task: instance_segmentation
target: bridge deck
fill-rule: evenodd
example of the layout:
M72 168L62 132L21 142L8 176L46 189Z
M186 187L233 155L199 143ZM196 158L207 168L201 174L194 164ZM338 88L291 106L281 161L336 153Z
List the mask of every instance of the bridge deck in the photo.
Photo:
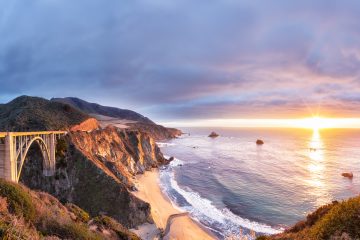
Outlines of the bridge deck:
M11 136L23 136L36 135L40 135L57 134L65 134L68 132L64 131L39 131L37 132L9 132L13 135ZM4 138L9 133L5 132L0 132L0 138Z

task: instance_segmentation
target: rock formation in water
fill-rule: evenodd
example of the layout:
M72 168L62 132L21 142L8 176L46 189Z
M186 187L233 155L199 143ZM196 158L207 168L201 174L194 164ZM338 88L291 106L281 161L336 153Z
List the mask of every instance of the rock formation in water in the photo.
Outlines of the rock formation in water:
M264 141L260 139L257 139L256 144L259 145L263 145L264 143Z
M219 136L219 134L217 134L217 133L213 131L213 133L212 131L208 137L215 138Z
M345 172L341 174L343 175L341 176L351 179L353 179L353 173L351 172Z

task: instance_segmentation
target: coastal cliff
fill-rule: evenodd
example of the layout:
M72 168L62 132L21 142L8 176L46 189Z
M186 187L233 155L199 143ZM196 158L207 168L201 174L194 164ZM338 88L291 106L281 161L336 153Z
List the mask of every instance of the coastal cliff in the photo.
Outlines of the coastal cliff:
M160 151L153 137L146 132L133 128L120 128L113 126L102 128L98 121L90 115L66 103L51 101L42 98L22 96L8 103L0 105L0 131L27 131L68 130L68 134L58 141L56 153L56 172L54 176L44 176L42 172L43 159L39 148L35 143L31 146L21 173L20 182L32 189L44 191L53 195L63 203L73 203L84 209L93 217L103 214L109 215L126 227L135 227L146 222L153 222L150 211L150 205L136 197L132 192L136 190L134 183L135 176L167 162ZM125 111L126 116L135 117L139 120L143 120L154 126L158 126L148 119L131 111ZM167 131L166 128L160 128L157 133ZM164 132L162 136L172 136ZM124 112L115 110L119 114Z
M64 140L59 141L55 176L49 177L41 175L41 156L35 154L40 151L33 150L26 161L20 181L33 189L39 189L48 192L64 202L73 202L84 209L94 216L103 213L114 218L127 227L133 227L146 222L152 222L149 204L132 195L131 190L135 190L133 179L135 175L162 164L166 161L153 139L145 133L131 130L124 130L113 127L86 132L81 131L69 133Z
M95 103L91 103L81 99L72 97L65 98L54 98L50 101L63 104L67 104L78 110L83 112L97 119L102 127L111 126L109 125L115 126L119 128L126 128L140 131L147 134L156 140L163 140L176 137L182 134L180 130L173 128L168 128L161 125L155 123L148 118L136 112L127 109L123 109L112 107L104 106Z
M87 212L75 205L70 203L64 204L60 203L55 197L43 192L33 191L19 184L13 183L0 179L0 235L1 239L30 239L34 240L47 239L57 240L64 239L91 240L111 239L112 240L140 240L140 238L110 217L103 215L92 218Z

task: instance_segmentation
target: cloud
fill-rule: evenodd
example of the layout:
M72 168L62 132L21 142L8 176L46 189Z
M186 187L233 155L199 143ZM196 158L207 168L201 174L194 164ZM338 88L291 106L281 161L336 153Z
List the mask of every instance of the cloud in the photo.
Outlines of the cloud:
M0 102L5 102L20 94L37 95L47 97L75 96L104 104L137 110L156 119L191 118L283 116L305 115L320 109L324 114L358 116L360 107L356 97L360 87L360 25L358 18L360 11L360 1L341 1L326 0L310 1L264 1L236 0L213 1L117 0L102 1L98 0L40 0L28 1L10 0L0 2Z

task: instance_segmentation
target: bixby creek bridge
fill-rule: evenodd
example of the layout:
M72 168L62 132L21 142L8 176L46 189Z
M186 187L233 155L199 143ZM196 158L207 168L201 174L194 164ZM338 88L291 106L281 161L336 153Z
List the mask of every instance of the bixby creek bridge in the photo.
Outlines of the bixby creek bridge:
M17 182L19 181L21 173L28 151L33 144L38 144L42 154L43 160L43 174L46 176L52 176L55 172L55 157L56 145L59 138L68 133L64 131L41 131L39 132L0 132L0 177L10 181Z

